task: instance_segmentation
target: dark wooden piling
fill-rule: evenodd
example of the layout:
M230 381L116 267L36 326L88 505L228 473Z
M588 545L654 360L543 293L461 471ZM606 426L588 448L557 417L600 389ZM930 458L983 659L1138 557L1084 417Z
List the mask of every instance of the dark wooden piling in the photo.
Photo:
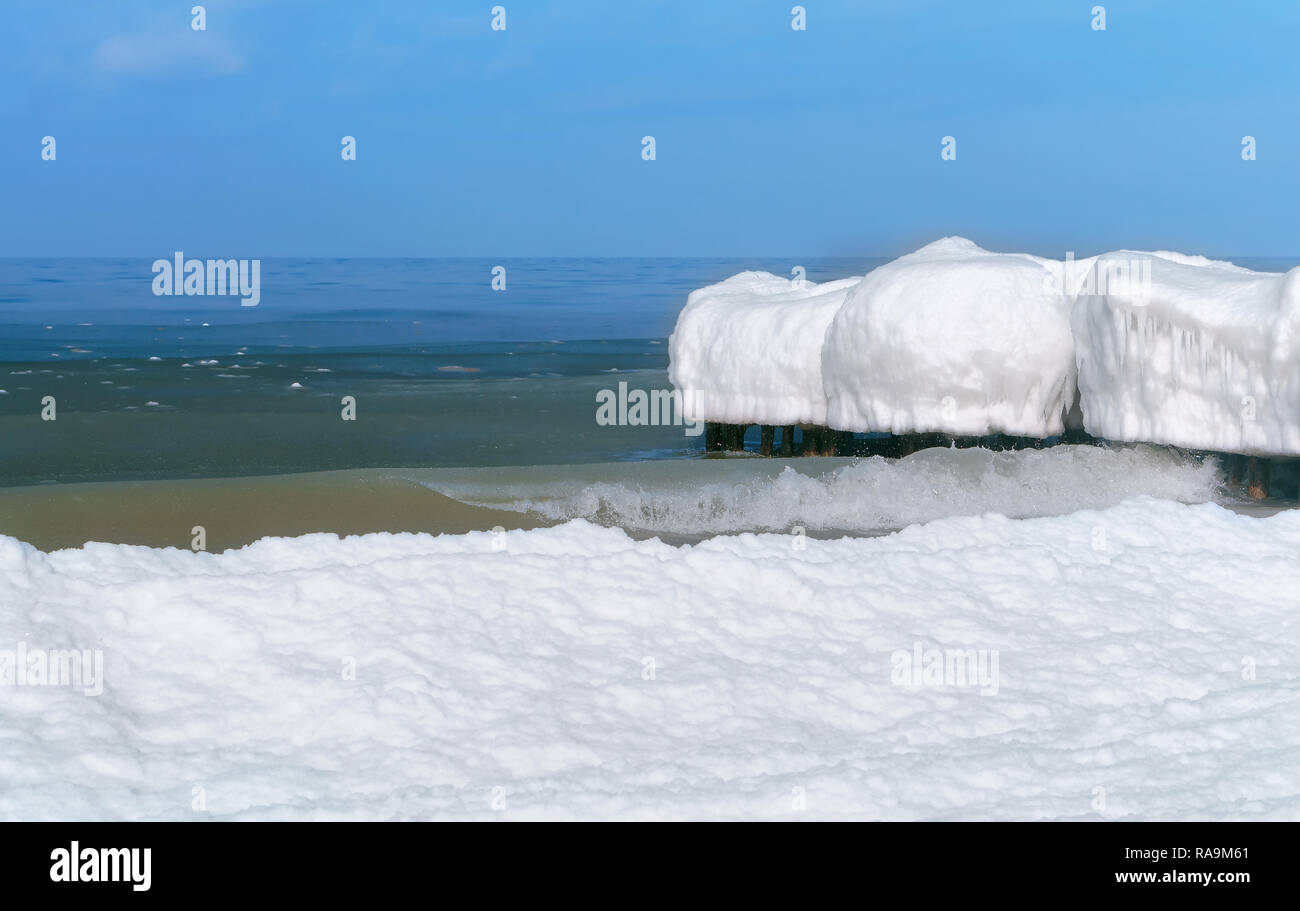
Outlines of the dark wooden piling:
M821 441L823 428L812 425L800 425L802 437L802 447L800 455L805 457L821 455Z
M1269 475L1270 463L1268 459L1252 456L1249 458L1248 471L1247 492L1250 499L1261 500L1268 498L1270 482Z
M714 422L706 422L705 427L705 447L706 453L719 452L724 450L724 440L723 431L726 425Z
M1231 484L1241 484L1244 480L1247 458L1234 453L1220 453L1220 464L1227 482Z
M819 456L825 456L833 454L832 439L832 433L828 428L820 427L816 429L815 438L815 448L813 454Z
M842 432L823 427L820 430L820 436L818 454L825 457L832 457L840 454Z
M749 425L741 424L733 425L733 434L731 450L738 452L743 452L745 448L745 435Z
M744 452L744 444L745 434L749 425L712 422L705 422L705 447L706 453Z
M773 453L775 430L774 425L760 425L760 455L766 457L771 457Z
M794 425L784 425L782 428L782 440L779 454L783 457L791 457L794 453Z

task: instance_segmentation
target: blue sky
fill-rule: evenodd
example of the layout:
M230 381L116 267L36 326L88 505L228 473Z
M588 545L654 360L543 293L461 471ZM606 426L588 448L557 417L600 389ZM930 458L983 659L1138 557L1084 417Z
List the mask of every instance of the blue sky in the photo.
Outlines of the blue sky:
M806 0L807 31L791 30L791 1L505 0L507 30L490 30L492 0L337 3L210 1L205 33L190 30L190 2L7 0L0 37L0 255L241 256L528 256L894 255L946 234L964 234L994 249L1021 249L1056 256L1124 247L1177 249L1214 255L1300 255L1300 54L1300 3L1106 2L1106 32L1091 29L1093 1L949 2L918 0ZM357 161L339 158L343 135L357 137ZM641 136L656 138L657 160L641 160ZM57 161L41 161L41 138L57 140ZM957 160L941 160L941 138L957 138ZM1256 137L1257 161L1242 161L1241 140Z

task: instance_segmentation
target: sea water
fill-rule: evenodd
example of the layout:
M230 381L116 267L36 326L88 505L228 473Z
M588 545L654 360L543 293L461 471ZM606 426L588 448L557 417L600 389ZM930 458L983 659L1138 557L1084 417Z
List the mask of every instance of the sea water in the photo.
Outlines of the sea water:
M679 426L605 426L597 422L597 396L624 381L633 389L667 390L667 338L689 291L749 268L788 274L798 265L815 281L865 273L881 260L770 258L741 259L270 259L261 261L258 306L242 306L239 296L154 294L152 259L0 259L0 485L123 479L213 477L372 467L531 465L692 457L702 454L702 437ZM55 402L55 421L41 420L48 396ZM349 396L353 420L343 419Z

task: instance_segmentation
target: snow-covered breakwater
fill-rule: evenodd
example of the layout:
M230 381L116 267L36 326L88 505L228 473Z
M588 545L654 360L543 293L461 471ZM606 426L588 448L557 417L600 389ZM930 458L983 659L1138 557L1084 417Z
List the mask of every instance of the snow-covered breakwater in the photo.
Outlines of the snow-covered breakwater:
M992 253L963 238L944 238L858 278L798 288L775 276L748 273L692 293L670 340L670 379L692 395L692 419L735 424L822 424L837 431L976 436L995 434L1041 438L1057 436L1074 424L1096 437L1265 456L1300 454L1300 267L1286 274L1254 272L1228 263L1170 252L1121 251L1078 261Z

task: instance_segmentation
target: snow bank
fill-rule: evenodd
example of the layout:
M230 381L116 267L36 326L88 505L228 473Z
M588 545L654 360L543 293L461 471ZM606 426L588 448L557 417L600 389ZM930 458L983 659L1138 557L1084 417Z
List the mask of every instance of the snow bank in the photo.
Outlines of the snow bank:
M856 277L826 283L796 282L765 272L744 272L719 283L692 292L669 340L669 380L683 394L686 420L782 425L800 423L825 424L826 402L821 370L821 350L826 329Z
M1055 264L1028 255L990 253L964 238L949 237L873 270L850 292L827 332L823 360L829 427L847 430L904 433L937 431L959 435L1005 434L1044 437L1060 434L1075 391L1074 349L1070 326L1070 296L1061 286Z
M1251 520L1210 505L1188 507L1143 498L1103 511L1019 522L994 515L945 520L882 538L821 541L786 535L723 537L681 549L581 522L531 532L270 539L221 555L100 544L48 554L0 537L0 627L30 647L102 649L105 683L99 697L55 685L0 687L0 816L7 818L1256 818L1295 819L1300 805L1296 592L1300 587L1300 511Z
M1114 440L1140 440L1188 447L1266 455L1300 453L1300 268L1284 274L1251 272L1231 264L1177 254L1121 251L1098 259L1096 286L1079 294L1073 313L1082 407L1088 432ZM1122 275L1120 281L1106 281L1105 275Z

